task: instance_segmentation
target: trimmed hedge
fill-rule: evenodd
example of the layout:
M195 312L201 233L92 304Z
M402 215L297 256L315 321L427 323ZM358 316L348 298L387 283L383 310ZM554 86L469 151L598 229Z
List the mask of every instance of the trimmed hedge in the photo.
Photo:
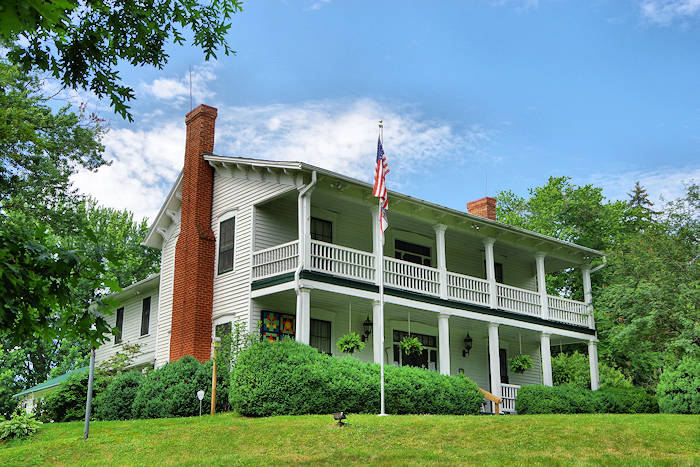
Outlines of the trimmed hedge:
M132 406L138 391L145 378L141 372L137 371L127 371L116 376L103 392L98 397L94 413L96 418L100 420L124 420L132 418Z
M667 370L662 373L656 389L656 393L658 398L660 407L662 412L669 413L700 414L700 358L689 357L685 357L673 368Z
M551 414L590 413L658 413L658 404L655 398L640 388L604 388L597 391L593 391L572 385L565 385L552 387L537 385L520 387L516 401L516 411L520 414Z
M379 365L361 362L353 357L339 358L321 354L311 347L289 340L278 342L261 342L253 345L241 353L231 377L230 401L234 409L245 416L260 416L302 414L324 414L342 411L356 413L375 413L379 411ZM483 399L476 384L462 376L446 376L424 369L405 367L385 367L385 391L387 412L398 414L478 414Z
M132 407L131 414L133 418L160 418L194 416L199 414L200 403L196 391L205 390L203 412L210 405L205 402L211 400L211 363L203 364L191 356L186 356L176 362L170 363L149 373L137 390ZM217 411L226 409L228 402L226 387L217 389ZM224 379L227 372L222 371L221 378L217 376L217 385Z

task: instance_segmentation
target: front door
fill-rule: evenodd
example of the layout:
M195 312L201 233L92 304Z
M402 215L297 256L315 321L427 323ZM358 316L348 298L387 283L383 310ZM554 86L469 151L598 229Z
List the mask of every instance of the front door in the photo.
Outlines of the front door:
M501 378L501 384L509 384L508 371L507 356L506 349L499 349L500 372Z

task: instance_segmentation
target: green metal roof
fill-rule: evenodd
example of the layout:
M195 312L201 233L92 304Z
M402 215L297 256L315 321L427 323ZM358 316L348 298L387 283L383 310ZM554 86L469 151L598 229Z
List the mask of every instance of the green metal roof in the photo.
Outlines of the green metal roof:
M34 386L19 393L14 395L13 397L19 397L31 393L36 392L57 386L63 381L67 379L71 374L76 374L83 371L88 371L88 366L76 369L75 369L57 377L50 379L40 384Z

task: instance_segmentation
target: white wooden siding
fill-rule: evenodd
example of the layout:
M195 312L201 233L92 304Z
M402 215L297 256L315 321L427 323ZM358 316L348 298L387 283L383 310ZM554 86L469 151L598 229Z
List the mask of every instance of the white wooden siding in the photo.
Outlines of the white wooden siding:
M268 197L279 195L293 188L292 186L258 179L248 179L215 172L212 211L212 230L218 235L219 217L232 211L236 212L234 267L232 271L220 274L215 271L213 293L213 322L222 322L221 317L228 317L250 321L250 308L251 253L253 248L253 220L254 204Z
M110 339L95 350L95 359L98 364L112 357L116 353L122 349L123 344L140 345L140 354L133 363L136 366L148 363L153 363L155 351L156 331L158 327L158 311L159 296L158 289L156 285L132 295L120 302L111 315L106 317L109 326L114 328L116 321L116 309L120 307L124 308L122 335L122 342L116 345L114 337L110 335ZM146 336L141 336L142 301L147 297L151 297L151 302L149 332Z
M160 299L158 305L158 322L156 344L155 366L159 367L164 365L169 361L172 313L173 293L174 266L175 260L175 248L179 234L179 227L163 245L161 256L160 289L159 293Z
M254 217L255 229L254 238L255 246L254 250L256 251L268 248L298 239L297 196L296 190L292 196L287 196L281 197L263 205L255 207L255 213Z

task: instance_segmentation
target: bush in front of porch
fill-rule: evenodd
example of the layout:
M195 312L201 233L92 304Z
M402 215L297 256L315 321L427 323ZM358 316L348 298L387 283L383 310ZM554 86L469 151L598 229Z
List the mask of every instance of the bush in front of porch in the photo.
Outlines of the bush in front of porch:
M595 391L572 385L564 385L551 387L539 385L521 386L516 401L516 410L518 414L562 414L585 413L658 413L659 407L655 397L640 388L605 388Z
M362 362L353 358L338 358L323 354L308 346L289 340L278 342L264 342L256 343L241 353L231 377L230 400L235 410L245 416L257 416L311 414L326 414L341 411L356 413L379 413L380 398L379 365ZM385 367L386 412L396 414L475 414L479 412L483 396L479 393L477 385L463 376L446 376L425 369L405 367Z

